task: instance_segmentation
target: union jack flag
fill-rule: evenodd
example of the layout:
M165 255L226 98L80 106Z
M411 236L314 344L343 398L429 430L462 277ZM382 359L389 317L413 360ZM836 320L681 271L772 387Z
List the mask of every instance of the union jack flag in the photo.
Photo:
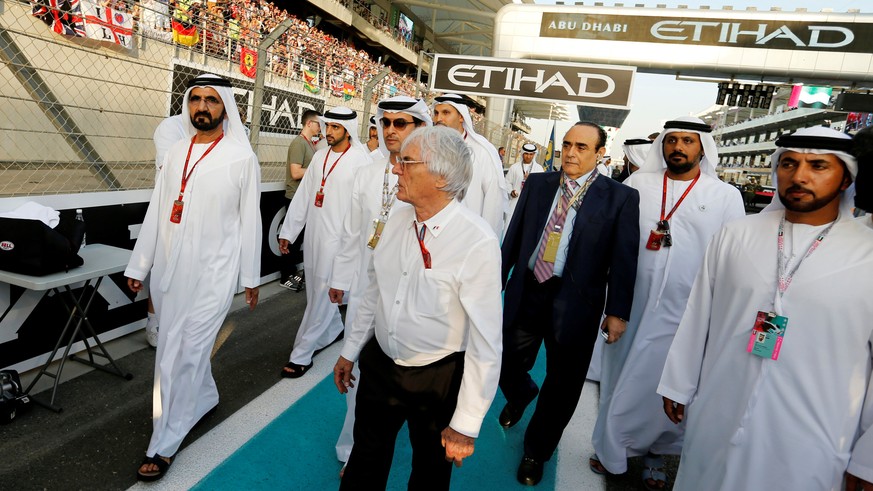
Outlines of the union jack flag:
M32 4L32 15L40 19L55 32L59 34L78 37L85 37L86 33L79 3L80 0L31 0Z

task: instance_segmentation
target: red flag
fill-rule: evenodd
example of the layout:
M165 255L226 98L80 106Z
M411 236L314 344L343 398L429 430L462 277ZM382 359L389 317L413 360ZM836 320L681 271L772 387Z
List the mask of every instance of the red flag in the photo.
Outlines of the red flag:
M240 72L251 78L256 78L257 60L257 51L250 49L246 46L241 46L240 67Z

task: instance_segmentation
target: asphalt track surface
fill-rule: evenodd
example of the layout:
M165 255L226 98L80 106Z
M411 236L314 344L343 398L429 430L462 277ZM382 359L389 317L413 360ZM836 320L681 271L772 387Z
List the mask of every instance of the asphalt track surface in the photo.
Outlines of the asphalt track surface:
M64 407L60 414L37 406L8 425L0 427L0 489L19 490L124 490L136 483L135 472L143 457L151 432L151 392L155 351L146 344L142 330L108 344L110 350L124 370L133 373L134 378L129 381L98 371L88 371L68 362L63 375L81 374L60 384L57 403ZM279 381L279 369L287 360L305 305L305 294L280 289L274 282L262 287L261 302L254 312L247 312L238 298L219 335L218 347L213 358L213 372L222 399L215 411L204 418L186 439L183 448L198 439ZM606 479L605 490L640 490L641 458L630 459L628 473ZM674 477L678 461L668 458L668 474ZM495 472L514 472L515 469L502 469ZM26 385L33 374L24 375ZM578 464L587 467L587 459Z

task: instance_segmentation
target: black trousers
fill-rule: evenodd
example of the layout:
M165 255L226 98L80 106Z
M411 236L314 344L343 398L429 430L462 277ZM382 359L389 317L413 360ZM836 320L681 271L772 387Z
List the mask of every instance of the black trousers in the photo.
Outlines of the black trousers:
M412 470L408 485L409 490L449 490L452 464L445 460L445 451L441 443L441 433L448 425L455 410L463 372L464 353L455 353L429 365L418 367L397 366L382 350L374 337L366 346L360 356L361 379L357 394L354 433L354 445L339 490L374 490L386 488L397 435L404 422L407 422L412 450Z
M305 228L304 228L293 243L289 245L289 254L283 254L280 258L280 279L283 280L295 274L298 270L297 265L303 263L303 255L302 248L305 232ZM287 199L287 207L290 208L291 199Z
M561 279L554 277L540 285L531 271L525 271L523 304L514 324L504 329L503 352L500 381L500 388L510 404L520 406L529 400L537 388L529 373L533 367L542 343L546 346L546 375L537 400L536 407L525 434L524 447L525 455L540 461L546 461L551 458L561 438L564 429L572 417L581 394L596 337L596 329L592 330L591 343L568 346L556 341L552 317L553 301L561 286ZM578 329L592 329L581 324Z

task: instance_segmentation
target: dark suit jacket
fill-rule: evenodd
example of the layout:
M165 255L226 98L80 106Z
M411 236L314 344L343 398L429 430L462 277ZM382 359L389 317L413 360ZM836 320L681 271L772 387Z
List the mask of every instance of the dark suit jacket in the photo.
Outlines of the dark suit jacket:
M639 196L638 191L601 175L592 184L577 212L567 251L567 257L562 275L562 283L553 303L553 328L557 340L562 343L586 345L596 340L596 331L600 325L602 313L628 319L632 306L639 242ZM559 186L560 172L530 174L524 186L502 245L502 278L505 292L504 303L504 329L513 326L521 304L525 301L524 278L530 257L539 246L541 235L549 219L551 205ZM507 279L513 267L513 275Z

